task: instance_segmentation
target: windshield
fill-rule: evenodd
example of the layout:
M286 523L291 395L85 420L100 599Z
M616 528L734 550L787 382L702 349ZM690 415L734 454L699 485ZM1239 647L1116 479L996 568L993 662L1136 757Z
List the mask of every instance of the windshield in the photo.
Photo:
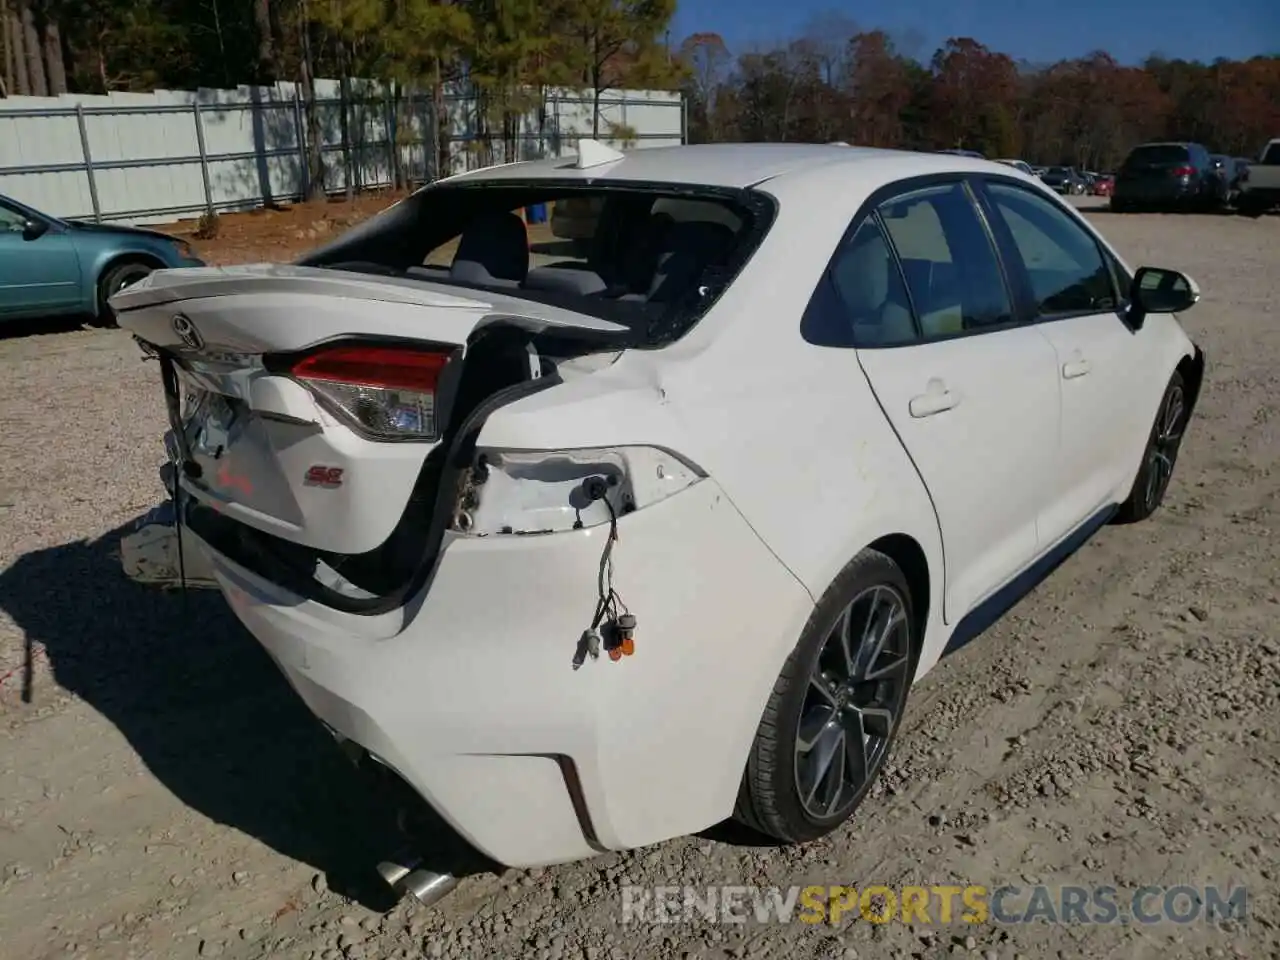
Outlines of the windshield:
M1189 152L1186 147L1177 145L1157 144L1138 147L1133 150L1124 163L1124 167L1130 169L1143 166L1182 163L1189 160Z
M519 297L620 323L633 330L637 344L668 343L688 330L730 283L772 223L773 200L753 191L677 185L584 185L580 182L531 181L527 182L443 185L424 189L299 261L301 265L386 275Z
M1280 165L1280 140L1269 144L1265 151L1261 161L1262 165Z

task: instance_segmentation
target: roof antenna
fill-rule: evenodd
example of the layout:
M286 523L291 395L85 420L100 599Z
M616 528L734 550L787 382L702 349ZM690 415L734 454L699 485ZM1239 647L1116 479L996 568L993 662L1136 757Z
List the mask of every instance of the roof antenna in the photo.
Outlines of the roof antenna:
M624 154L612 148L593 139L583 139L578 142L578 152L575 167L580 170L608 164L624 159Z

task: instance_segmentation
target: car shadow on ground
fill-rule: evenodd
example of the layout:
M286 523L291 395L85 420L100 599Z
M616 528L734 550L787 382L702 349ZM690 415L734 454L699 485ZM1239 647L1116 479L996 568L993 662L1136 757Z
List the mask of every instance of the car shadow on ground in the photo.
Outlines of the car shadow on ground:
M89 318L76 316L51 317L14 320L5 320L0 317L0 340L65 333L81 329L88 325Z
M100 538L28 553L0 573L0 605L27 637L21 699L30 705L48 697L32 664L41 647L58 685L91 705L119 729L154 776L183 802L218 823L230 826L323 873L331 890L381 912L393 907L396 899L377 874L375 864L406 844L395 828L395 811L390 798L371 789L287 684L271 660L235 618L217 590L192 589L182 594L134 583L124 575L118 555L119 539L134 528L130 524ZM449 870L459 877L498 870L435 818L415 844L433 870Z

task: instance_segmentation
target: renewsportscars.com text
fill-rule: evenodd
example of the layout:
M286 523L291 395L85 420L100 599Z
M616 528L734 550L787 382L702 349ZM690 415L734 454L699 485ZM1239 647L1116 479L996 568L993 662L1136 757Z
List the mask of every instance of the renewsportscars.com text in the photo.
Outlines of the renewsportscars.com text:
M622 891L622 919L624 923L668 924L687 923L836 924L861 920L873 923L897 922L910 925L1058 923L1062 924L1129 925L1210 923L1246 919L1248 893L1244 887L1146 886L1125 892L1109 886L1014 886L948 885L891 887L872 885L860 888L850 886L760 887L738 886L623 886Z

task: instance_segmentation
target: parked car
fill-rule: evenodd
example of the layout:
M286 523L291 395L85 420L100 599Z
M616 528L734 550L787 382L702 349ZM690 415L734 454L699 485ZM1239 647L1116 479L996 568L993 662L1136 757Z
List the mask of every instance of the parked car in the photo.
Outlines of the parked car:
M1259 216L1280 204L1280 138L1271 140L1260 152L1258 159L1248 164L1241 177L1237 205L1241 213L1250 216Z
M1022 160L1005 158L995 160L995 162L1010 166L1030 176L1034 175L1032 168Z
M42 213L11 198L0 195L0 321L64 315L85 315L98 324L110 325L114 318L107 302L112 295L158 269L204 266L187 242L161 233L137 228L66 220Z
M1119 170L1110 203L1112 209L1118 212L1146 208L1213 209L1225 202L1224 184L1221 176L1214 166L1208 151L1202 144L1180 142L1176 143L1149 143L1138 146L1131 151Z
M1087 187L1085 181L1074 168L1066 166L1053 166L1046 169L1039 177L1044 183L1056 192L1063 195L1080 195L1086 192Z
M1113 192L1115 180L1113 174L1097 174L1093 182L1090 191L1091 194L1096 196L1109 197Z
M1194 281L1175 270L1129 266L1093 226L1045 187L994 165L982 170L948 155L795 144L718 144L619 152L585 141L575 167L558 158L475 170L429 186L292 265L162 273L112 298L122 322L159 361L171 415L169 478L184 527L238 618L268 651L303 700L364 766L432 807L475 848L502 864L524 868L635 848L703 829L732 815L785 843L809 841L835 830L863 800L890 752L913 682L981 631L1107 520L1142 521L1160 507L1201 387L1205 358L1176 319L1200 297ZM551 199L594 198L601 212L587 267L531 266L516 209ZM387 860L380 867L389 884L432 902L452 885L432 864ZM458 244L452 264L424 268L430 251Z

